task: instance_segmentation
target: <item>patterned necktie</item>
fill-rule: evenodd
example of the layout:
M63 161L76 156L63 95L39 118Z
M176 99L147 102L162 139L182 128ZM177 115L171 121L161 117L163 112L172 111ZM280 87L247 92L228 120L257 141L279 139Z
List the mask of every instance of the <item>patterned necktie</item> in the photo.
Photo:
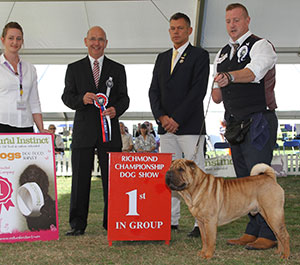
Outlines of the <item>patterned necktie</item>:
M93 75L96 86L97 88L98 86L98 85L100 77L100 71L99 64L98 60L95 60L93 64Z
M178 52L177 50L173 50L173 52L171 64L171 68L170 73L172 74L174 67L174 63L176 56L177 58Z
M239 46L239 44L238 43L234 43L233 45L232 43L233 47L234 51L233 49L233 55L232 55L233 57L236 53Z

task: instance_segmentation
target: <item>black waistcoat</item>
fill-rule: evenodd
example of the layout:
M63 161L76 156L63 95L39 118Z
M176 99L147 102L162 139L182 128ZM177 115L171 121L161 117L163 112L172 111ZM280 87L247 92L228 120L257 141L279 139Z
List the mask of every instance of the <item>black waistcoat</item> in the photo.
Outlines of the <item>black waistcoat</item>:
M222 88L222 96L225 109L225 118L226 120L231 116L235 117L236 120L242 120L248 118L252 113L261 112L266 110L266 105L265 92L264 81L263 79L258 83L232 83L227 86ZM243 69L251 60L249 54L252 47L256 41L261 40L254 35L250 35L241 45L236 53L231 60L229 59L230 55L231 47L228 45L225 46L220 53L219 62L217 66L217 72L228 72Z

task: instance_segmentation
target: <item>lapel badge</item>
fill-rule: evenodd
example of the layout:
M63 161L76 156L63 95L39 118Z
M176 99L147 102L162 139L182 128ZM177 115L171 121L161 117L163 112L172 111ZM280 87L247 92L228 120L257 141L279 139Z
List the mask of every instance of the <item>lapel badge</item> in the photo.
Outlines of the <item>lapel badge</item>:
M245 45L243 46L239 49L237 53L238 59L238 63L240 63L244 61L245 61L247 54L248 56L249 50L248 46Z
M219 64L223 62L228 56L228 53L224 54L221 54L217 60L217 62L216 60L217 64Z
M180 58L179 64L180 62L181 64L184 62L186 55L186 53L184 53Z

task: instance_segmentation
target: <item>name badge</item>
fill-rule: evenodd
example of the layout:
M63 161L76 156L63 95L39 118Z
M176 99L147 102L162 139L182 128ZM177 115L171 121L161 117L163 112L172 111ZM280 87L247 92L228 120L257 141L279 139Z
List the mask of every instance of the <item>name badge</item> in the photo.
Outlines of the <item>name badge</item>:
M17 103L17 110L26 110L27 108L27 106L26 101L18 100Z
M227 52L226 54L221 54L219 58L217 59L216 63L219 64L223 62L228 56Z

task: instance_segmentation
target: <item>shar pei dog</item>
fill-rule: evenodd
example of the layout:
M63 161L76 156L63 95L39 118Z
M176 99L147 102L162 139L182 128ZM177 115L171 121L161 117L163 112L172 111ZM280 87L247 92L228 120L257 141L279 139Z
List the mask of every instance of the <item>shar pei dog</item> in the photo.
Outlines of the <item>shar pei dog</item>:
M278 183L273 169L269 166L265 164L258 164L254 166L249 177L232 179L218 178L210 174L206 174L192 161L184 159L173 160L170 168L166 174L166 183L170 189L178 191L185 201L191 213L197 220L201 234L202 244L202 249L198 254L203 258L208 259L212 257L214 253L216 243L217 227L228 223L250 213L253 215L260 213L264 218L276 236L278 243L277 253L281 253L281 257L286 259L290 256L289 238L284 219L284 191Z

